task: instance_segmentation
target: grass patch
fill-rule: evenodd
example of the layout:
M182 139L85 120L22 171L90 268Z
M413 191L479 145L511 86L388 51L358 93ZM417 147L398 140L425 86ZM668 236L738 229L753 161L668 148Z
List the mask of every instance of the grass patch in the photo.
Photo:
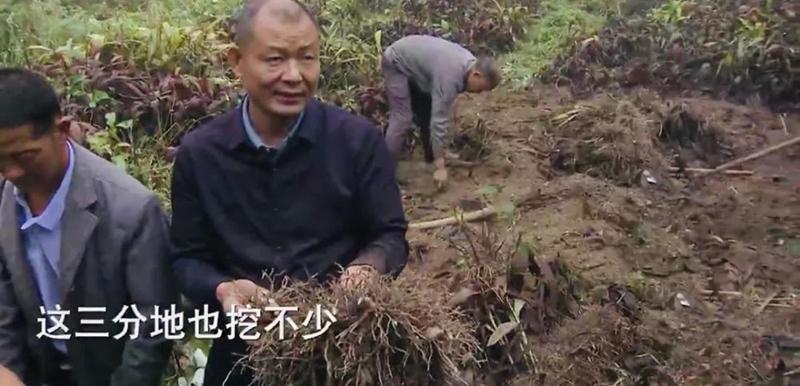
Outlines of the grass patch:
M50 62L56 58L69 61L82 58L103 46L108 45L114 52L134 61L143 68L192 69L197 73L207 67L193 64L213 62L221 44L226 43L218 24L237 5L239 0L201 0L180 4L174 0L145 0L136 7L130 5L122 8L106 2L94 2L90 5L80 6L58 0L34 0L30 1L0 0L0 62L4 64L29 65L37 63Z
M544 0L541 4L540 17L534 20L528 28L526 36L519 44L518 48L503 59L503 69L507 82L517 86L525 85L549 67L551 62L566 50L579 38L592 35L605 24L609 15L619 12L621 0Z

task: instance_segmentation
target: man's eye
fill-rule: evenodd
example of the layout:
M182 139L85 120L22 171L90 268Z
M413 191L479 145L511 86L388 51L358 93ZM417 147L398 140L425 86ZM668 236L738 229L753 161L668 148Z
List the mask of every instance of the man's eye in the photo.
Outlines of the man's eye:
M32 159L36 156L37 152L31 151L26 151L28 152L24 152L17 155L16 158L24 160L28 160Z
M282 57L274 56L272 57L265 58L267 59L265 60L269 63L273 64L278 63L282 61Z

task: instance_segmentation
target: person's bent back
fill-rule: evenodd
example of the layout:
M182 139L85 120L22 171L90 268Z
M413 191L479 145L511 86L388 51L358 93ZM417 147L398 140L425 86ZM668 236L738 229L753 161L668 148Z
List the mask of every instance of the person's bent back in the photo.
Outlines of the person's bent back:
M435 181L441 185L446 182L447 176L445 161L447 142L455 114L456 97L463 93L481 93L495 89L501 81L501 76L493 57L482 55L476 56L465 47L438 37L422 35L411 35L402 38L391 44L384 52L381 65L390 112L386 136L387 146L397 160L412 122L418 123L422 132L421 138L426 148L426 160L436 164Z

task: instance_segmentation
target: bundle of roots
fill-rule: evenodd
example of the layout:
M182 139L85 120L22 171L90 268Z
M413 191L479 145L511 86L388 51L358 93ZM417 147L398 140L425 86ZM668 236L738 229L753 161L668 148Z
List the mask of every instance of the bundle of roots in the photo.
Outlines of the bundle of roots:
M297 307L296 312L273 316L271 312L266 313L272 324L278 316L283 318L283 338L278 328L263 328L259 339L251 343L249 354L239 362L255 371L258 385L341 385L346 386L377 385L406 385L411 386L464 384L459 376L460 370L474 365L479 346L474 335L476 327L462 312L447 304L450 294L432 278L420 275L402 275L395 280L383 279L373 281L354 288L347 288L335 285L326 287L310 282L285 283L281 288L265 297L253 300L253 307L271 311L281 307Z

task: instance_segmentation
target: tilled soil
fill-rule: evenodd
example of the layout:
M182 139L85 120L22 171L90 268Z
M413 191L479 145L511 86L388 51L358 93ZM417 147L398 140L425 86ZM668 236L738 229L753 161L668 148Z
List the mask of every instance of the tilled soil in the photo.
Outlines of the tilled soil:
M600 94L577 101L566 90L543 86L526 91L498 90L491 94L464 98L454 150L475 165L451 167L449 186L443 193L435 190L430 165L424 165L419 148L399 167L406 209L410 223L452 216L457 210L472 211L491 204L501 212L489 220L465 225L477 233L491 233L493 243L511 245L520 236L537 259L559 259L582 284L578 287L579 313L564 316L554 328L527 336L534 367L516 372L517 385L608 384L696 385L715 384L800 384L800 152L797 145L740 166L753 175L718 174L690 184L697 174L669 168L711 168L800 134L800 115L778 115L762 108L703 98L665 99L644 88L617 95ZM456 272L465 268L471 243L457 225L422 230L411 229L412 261L409 271ZM509 384L510 380L476 375L474 384Z

